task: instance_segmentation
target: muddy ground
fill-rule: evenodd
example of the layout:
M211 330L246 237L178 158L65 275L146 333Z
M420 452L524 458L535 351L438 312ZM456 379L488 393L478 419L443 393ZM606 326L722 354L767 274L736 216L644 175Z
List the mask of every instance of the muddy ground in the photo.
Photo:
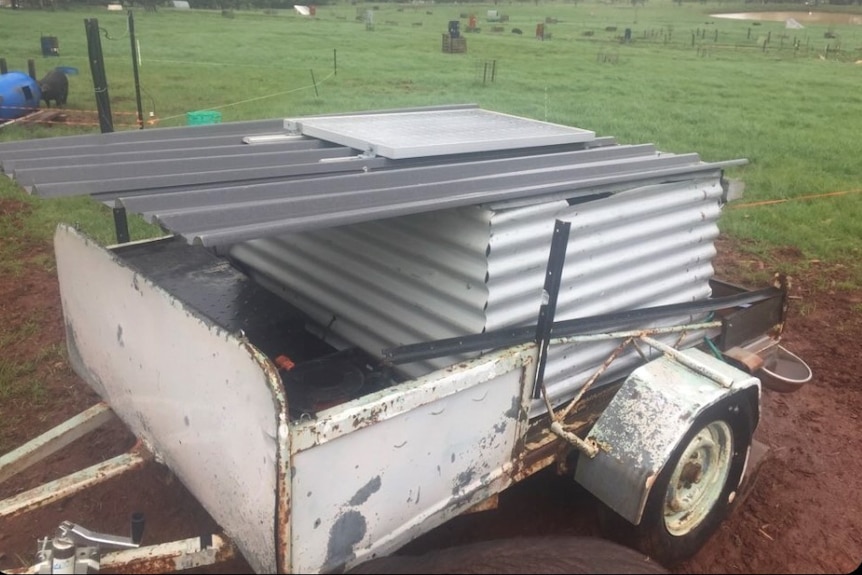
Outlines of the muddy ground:
M806 360L814 371L814 380L792 395L763 390L763 415L755 437L770 448L748 496L741 500L719 530L691 560L672 568L675 573L849 573L858 567L862 558L862 439L859 417L862 412L862 344L862 289L839 291L845 269L807 261L809 270L792 279L790 315L783 344ZM39 262L52 260L51 245L37 243L20 247L26 271L21 275L0 277L0 341L4 342L3 353L26 363L39 359L31 373L44 382L46 392L36 399L8 398L0 402L0 418L17 422L6 443L17 446L99 401L70 369L63 356L63 329L56 277ZM38 538L48 535L65 519L99 532L128 535L131 512L144 512L147 522L145 544L196 536L218 528L173 475L154 462L139 470L67 499L10 519L0 519L0 571L32 564ZM517 535L550 534L598 534L595 500L571 480L544 472L501 495L499 509L452 520L410 546L420 550ZM0 499L130 449L136 440L120 423L112 423L73 444L60 453L0 485ZM751 271L779 271L783 262L798 263L800 255L792 250L776 253L768 263L744 255L740 246L723 237L719 242L718 276L730 280L748 277ZM26 205L4 200L0 205L0 218L15 218ZM219 568L207 568L206 572L251 572L241 558ZM11 333L27 334L10 340ZM53 347L61 351L45 355Z

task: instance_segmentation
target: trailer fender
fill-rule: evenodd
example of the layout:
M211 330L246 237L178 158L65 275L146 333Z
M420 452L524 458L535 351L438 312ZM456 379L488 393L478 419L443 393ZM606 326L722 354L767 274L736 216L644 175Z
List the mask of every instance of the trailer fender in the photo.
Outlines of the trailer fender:
M697 427L703 425L703 419L731 422L716 429L730 437L737 435L726 450L714 450L725 460L716 462L718 467L725 466L715 478L705 477L709 481L732 481L728 495L732 502L743 475L753 432L759 416L760 380L696 348L682 352L687 358L707 367L706 373L692 369L669 355L653 360L633 371L589 432L589 438L595 440L600 448L595 458L579 457L574 479L610 508L633 525L639 525L644 518L645 509L652 490L669 461L674 460L675 466L681 467L682 449L690 455L690 442L700 441ZM724 386L709 376L717 373L726 376ZM734 459L742 461L741 469L731 470ZM718 486L715 497L724 496L723 484ZM745 453L734 454L741 447ZM733 424L741 419L742 425Z

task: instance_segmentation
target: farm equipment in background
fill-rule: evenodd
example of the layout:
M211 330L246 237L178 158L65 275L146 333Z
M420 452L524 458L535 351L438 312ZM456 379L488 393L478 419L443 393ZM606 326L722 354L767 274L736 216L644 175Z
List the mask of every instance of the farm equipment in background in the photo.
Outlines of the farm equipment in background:
M649 145L624 146L586 130L493 113L471 106L436 107L96 135L0 145L0 167L35 196L88 194L112 206L119 243L105 247L68 224L57 227L55 249L70 363L105 403L65 426L84 432L114 412L142 442L136 449L79 475L80 487L140 465L149 451L182 480L256 572L339 572L388 553L460 514L493 507L500 492L550 466L579 482L632 529L636 547L666 565L691 556L718 527L751 471L762 384L801 384L812 377L807 365L780 345L787 307L786 285L747 290L712 277L717 223L728 189L723 168L745 162L706 163L694 154L667 154ZM0 517L59 498L55 485L0 502ZM166 230L165 237L130 242L125 213L140 213ZM38 459L27 446L0 461L0 477Z

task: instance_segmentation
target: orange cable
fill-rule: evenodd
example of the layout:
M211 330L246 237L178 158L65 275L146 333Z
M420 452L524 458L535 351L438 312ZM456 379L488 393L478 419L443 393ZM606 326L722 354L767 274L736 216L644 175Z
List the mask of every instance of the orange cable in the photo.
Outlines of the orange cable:
M733 209L747 207L784 203L793 200L803 200L816 199L825 197L845 195L855 193L862 193L862 189L855 189L857 190L840 191L821 194L803 196L774 200L768 200L739 204L732 204L727 207Z

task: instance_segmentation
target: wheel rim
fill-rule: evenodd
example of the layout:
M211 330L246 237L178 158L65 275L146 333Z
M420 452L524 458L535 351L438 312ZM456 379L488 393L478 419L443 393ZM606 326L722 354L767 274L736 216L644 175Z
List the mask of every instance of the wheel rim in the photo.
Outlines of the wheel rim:
M681 536L688 533L699 525L714 507L722 493L728 477L732 456L732 431L724 421L714 421L705 427L695 435L685 449L672 473L665 499L664 512L664 520L667 531L674 536Z

